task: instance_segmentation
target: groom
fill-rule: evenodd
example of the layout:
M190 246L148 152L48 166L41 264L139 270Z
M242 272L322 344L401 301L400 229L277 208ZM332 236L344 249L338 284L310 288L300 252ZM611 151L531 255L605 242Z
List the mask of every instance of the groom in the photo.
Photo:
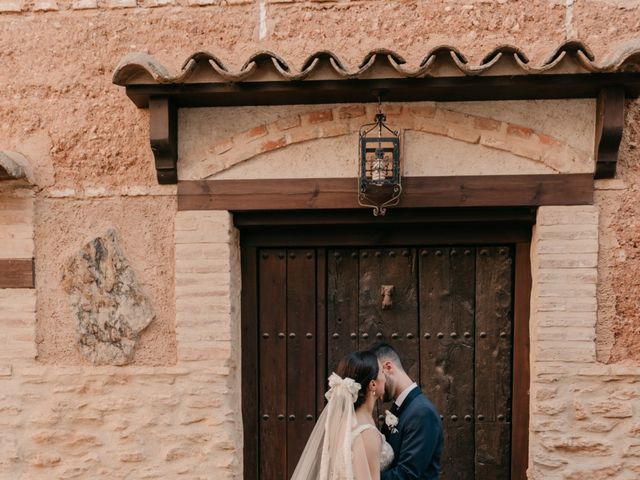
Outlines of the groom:
M385 425L383 431L388 442L392 446L395 457L390 467L381 473L381 480L438 480L440 470L440 458L443 446L443 429L439 415L435 407L422 393L420 389L404 370L399 356L396 350L388 344L380 343L370 349L381 362L386 379L384 401L395 400L390 412L398 418L397 426L391 429Z

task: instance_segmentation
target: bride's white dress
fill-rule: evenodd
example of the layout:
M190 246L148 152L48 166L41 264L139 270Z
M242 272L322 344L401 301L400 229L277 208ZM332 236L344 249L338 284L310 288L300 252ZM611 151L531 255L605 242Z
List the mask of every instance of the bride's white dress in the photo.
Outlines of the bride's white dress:
M330 389L325 395L328 401L309 438L294 472L290 480L371 480L372 476L370 472L363 440L360 435L365 429L376 427L372 425L358 425L355 415L354 404L361 386L350 378L342 378L334 373L329 378ZM381 470L387 468L393 460L393 449L382 437L380 457Z
M353 429L352 434L352 439L354 439L363 432L368 429L374 429L379 433L381 437L380 464L380 471L383 471L390 466L394 459L394 454L393 450L391 446L386 440L384 436L374 425L370 424L359 424Z

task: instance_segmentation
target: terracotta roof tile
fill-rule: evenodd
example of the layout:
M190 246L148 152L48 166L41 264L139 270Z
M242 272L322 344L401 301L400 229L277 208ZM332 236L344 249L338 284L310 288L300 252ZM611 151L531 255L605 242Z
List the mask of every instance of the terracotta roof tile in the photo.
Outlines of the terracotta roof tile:
M334 52L324 50L316 52L306 58L298 71L283 58L274 52L261 51L252 55L237 72L229 70L218 56L207 52L198 52L190 56L184 63L180 72L172 74L152 56L141 53L128 54L118 65L113 75L113 82L118 85L141 83L167 84L201 82L240 82L272 80L345 79L460 76L487 75L521 75L555 73L595 73L640 71L640 38L626 44L603 60L598 62L591 50L582 42L573 40L561 44L540 63L534 65L521 48L511 45L501 45L486 54L479 64L472 64L459 49L450 45L438 46L429 51L417 65L410 65L399 53L385 49L379 49L368 52L356 67L348 65Z

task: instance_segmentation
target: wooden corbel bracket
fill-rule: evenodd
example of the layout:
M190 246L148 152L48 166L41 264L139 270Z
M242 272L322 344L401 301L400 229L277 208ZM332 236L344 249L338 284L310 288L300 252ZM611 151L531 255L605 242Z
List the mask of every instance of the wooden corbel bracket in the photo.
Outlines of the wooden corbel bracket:
M624 112L625 92L623 87L605 87L599 93L597 102L596 119L596 132L595 153L596 163L594 177L596 179L614 178L615 176L619 148L622 137L624 121Z
M154 156L158 182L161 184L176 184L178 179L177 174L178 146L177 121L177 109L173 100L167 97L151 97L149 101L150 127L150 143Z

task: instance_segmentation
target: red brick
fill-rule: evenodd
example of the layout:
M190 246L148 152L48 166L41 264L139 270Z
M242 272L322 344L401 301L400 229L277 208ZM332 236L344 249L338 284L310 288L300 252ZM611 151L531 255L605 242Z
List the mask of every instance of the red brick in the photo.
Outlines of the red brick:
M265 125L260 125L244 132L241 135L245 138L250 140L251 139L257 138L265 136L268 132L268 131Z
M275 122L275 126L277 130L287 130L301 125L301 120L299 115L294 116L286 117L279 120Z
M232 149L234 145L234 144L232 139L225 139L221 141L220 141L213 145L212 149L214 153L218 154L219 155L224 153Z
M512 135L518 136L522 138L528 138L535 132L531 128L525 127L520 125L509 124L507 128L507 134Z
M348 106L340 107L338 111L338 116L340 119L355 118L360 117L365 115L366 110L364 106L358 105Z
M554 146L558 146L562 144L560 141L550 136L543 134L537 134L538 139L541 144L545 145Z
M474 127L483 130L499 130L501 126L502 122L490 118L484 117L474 117Z
M333 120L333 114L331 110L327 110L321 111L312 112L306 115L308 122L312 124L321 123Z
M269 140L262 143L260 149L261 153L263 153L277 149L285 146L286 145L286 141L285 137L281 137L275 140Z
M409 107L410 113L417 117L430 118L434 118L436 111L436 105L421 105L419 106L413 106Z

